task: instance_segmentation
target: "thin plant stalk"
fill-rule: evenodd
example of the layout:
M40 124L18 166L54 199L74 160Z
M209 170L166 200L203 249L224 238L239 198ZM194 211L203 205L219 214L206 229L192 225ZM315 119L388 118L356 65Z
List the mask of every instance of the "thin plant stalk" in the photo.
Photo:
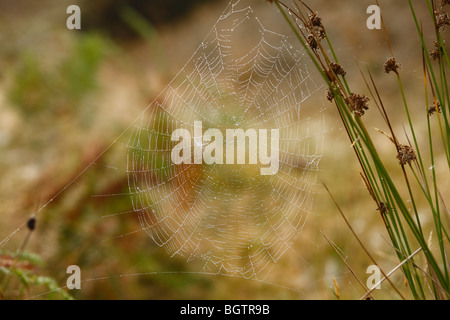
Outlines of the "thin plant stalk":
M429 111L427 106L427 119L428 139L431 161L431 178L426 172L423 154L421 149L401 76L396 63L384 20L382 22L389 50L392 56L390 65L385 64L386 72L394 71L408 124L408 128L411 133L412 143L406 135L409 145L401 145L395 134L379 92L369 71L375 95L364 78L381 115L390 130L390 138L397 150L404 184L412 206L413 216L409 211L406 201L399 190L384 162L380 156L362 117L367 106L367 99L363 96L353 94L344 72L334 68L339 62L331 40L316 13L301 0L293 0L293 7L282 1L275 1L279 9L325 81L329 88L329 93L337 108L340 117L354 150L362 171L361 175L370 195L375 202L399 259L410 289L415 299L425 299L426 295L423 286L423 271L413 259L412 244L417 242L425 257L430 274L425 275L434 279L432 283L436 299L450 298L450 291L447 254L445 248L445 242L449 240L448 233L442 222L439 203L440 199L434 158L435 154ZM436 25L436 13L434 1L426 0L435 25L439 56L442 47L442 55L437 73L434 69L412 3L408 0L412 15L418 31L422 46L424 71L425 101L428 102L428 81L433 93L433 98L440 130L443 148L450 167L449 146L450 127L448 120L450 99L445 67L450 67L448 55L443 45L442 37ZM413 184L414 180L426 199L433 219L438 241L440 259L434 254L425 238ZM332 52L330 58L321 43L324 39ZM411 172L414 178L410 181L407 170ZM404 257L409 257L405 262Z

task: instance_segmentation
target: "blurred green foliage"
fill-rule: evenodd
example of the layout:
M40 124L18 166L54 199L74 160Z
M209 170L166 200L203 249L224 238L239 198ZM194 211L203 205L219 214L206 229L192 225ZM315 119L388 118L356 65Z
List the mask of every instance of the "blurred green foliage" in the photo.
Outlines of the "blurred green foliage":
M31 50L23 52L12 75L12 83L7 96L22 114L26 118L32 117L34 121L38 120L43 121L48 114L57 115L76 116L85 112L95 111L84 101L88 96L98 88L97 77L97 72L111 45L102 37L97 34L88 33L75 38L71 48L59 61L55 61L49 66L46 58Z
M74 298L68 292L61 288L55 279L40 274L40 267L44 267L44 262L39 255L24 250L23 254L0 251L0 281L2 288L3 299L21 299L25 297L36 289L49 292L46 296L47 299L59 299L70 300ZM7 285L7 290L5 290Z

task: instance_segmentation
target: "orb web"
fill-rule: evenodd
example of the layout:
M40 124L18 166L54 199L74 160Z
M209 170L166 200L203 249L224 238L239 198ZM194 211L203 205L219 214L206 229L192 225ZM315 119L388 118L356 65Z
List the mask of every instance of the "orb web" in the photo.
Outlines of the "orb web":
M323 141L323 118L313 116L321 113L305 111L304 104L319 88L308 72L308 57L303 50L294 47L285 35L266 29L250 7L238 1L230 4L191 58L169 85L135 122L127 146L127 174L132 205L143 229L158 246L162 247L172 256L181 255L188 261L201 262L203 272L236 275L248 278L261 278L268 273L299 236L311 212ZM204 129L215 128L224 132L229 128L279 130L279 163L276 175L260 175L261 164L172 163L171 152L177 142L171 139L173 130L184 129L194 133L194 121L201 121ZM203 149L207 144L192 137L191 145L201 143Z

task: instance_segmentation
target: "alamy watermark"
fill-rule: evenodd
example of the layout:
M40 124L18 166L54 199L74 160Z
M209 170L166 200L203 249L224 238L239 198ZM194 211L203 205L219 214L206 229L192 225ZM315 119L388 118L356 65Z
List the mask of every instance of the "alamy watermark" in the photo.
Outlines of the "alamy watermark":
M381 272L380 268L376 265L371 265L366 269L366 274L371 274L368 278L366 282L366 286L370 289L381 289Z
M79 266L75 265L71 265L67 267L66 273L71 275L67 278L66 283L66 287L70 290L76 289L80 290L81 288L81 270Z
M211 128L203 132L203 125L201 121L194 121L193 135L186 129L176 129L172 134L171 141L181 141L171 150L171 159L174 164L200 164L204 163L209 165L214 164L259 164L266 167L259 168L261 175L274 175L278 172L279 166L279 129L270 129L270 154L268 148L268 129L249 129L245 131L242 129L226 129L225 134L225 139L223 133L219 129ZM246 160L248 154L248 163Z
M66 22L66 25L69 30L77 29L81 29L81 10L79 6L75 5L71 5L67 7L66 12L68 14L72 14L67 18Z
M367 20L366 25L369 30L377 29L381 29L381 10L379 6L377 5L371 5L367 8L366 13L371 15L369 17Z

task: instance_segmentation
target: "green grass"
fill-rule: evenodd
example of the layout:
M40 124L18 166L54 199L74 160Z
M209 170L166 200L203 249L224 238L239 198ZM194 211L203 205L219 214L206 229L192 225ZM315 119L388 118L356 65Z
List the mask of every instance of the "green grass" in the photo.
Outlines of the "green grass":
M393 251L392 254L397 256L411 295L415 299L450 299L449 263L446 249L449 239L449 230L443 215L449 216L444 197L445 190L439 190L439 179L448 176L450 166L449 153L449 123L448 118L450 101L447 77L450 65L447 52L442 38L441 31L436 24L437 5L434 1L426 0L430 15L429 23L434 24L435 36L443 53L438 62L432 61L431 54L427 48L413 4L409 1L412 17L417 28L417 35L422 43L423 61L418 61L418 65L422 66L424 77L424 104L422 121L426 121L427 133L426 145L420 145L416 130L418 124L414 123L403 82L401 70L395 64L386 77L396 77L398 92L403 102L404 112L408 121L404 137L400 139L400 135L394 132L389 115L390 110L383 102L382 96L369 70L361 72L369 92L371 103L376 105L388 131L387 135L396 149L399 162L397 170L401 170L402 180L395 179L396 174L387 164L393 159L383 159L371 133L367 130L364 112L368 107L364 95L360 95L361 99L356 99L344 74L337 74L333 67L333 62L339 64L339 60L324 26L312 10L302 0L294 1L288 3L276 0L276 4L332 93L333 100L359 163L362 178L389 235ZM417 203L420 198L425 198L427 216L432 216L433 228L425 232L422 220ZM437 148L444 150L448 166L438 173L435 164ZM383 20L383 25L390 53L395 57L390 43L387 29ZM424 261L420 264L418 257L414 257L419 251L423 253ZM430 101L438 111L433 114L429 111ZM405 298L404 294L390 282L399 296ZM437 122L440 139L435 140ZM431 177L427 170L427 164L431 166ZM367 290L365 297L371 292ZM375 263L369 252L370 259ZM348 225L352 231L350 221Z

